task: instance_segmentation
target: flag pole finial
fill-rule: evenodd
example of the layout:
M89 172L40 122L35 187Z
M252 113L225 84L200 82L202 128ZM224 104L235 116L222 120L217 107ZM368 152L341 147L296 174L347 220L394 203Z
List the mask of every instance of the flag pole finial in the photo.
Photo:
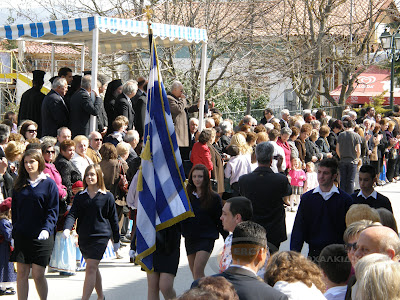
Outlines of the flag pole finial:
M146 15L148 25L150 26L153 13L153 10L152 10L150 5L146 5L146 6L143 10L143 11Z

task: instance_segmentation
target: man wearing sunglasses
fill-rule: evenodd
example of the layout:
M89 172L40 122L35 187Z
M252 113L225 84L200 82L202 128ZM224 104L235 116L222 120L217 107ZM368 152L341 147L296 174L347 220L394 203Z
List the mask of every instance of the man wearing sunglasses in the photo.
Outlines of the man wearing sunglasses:
M90 159L96 164L100 162L101 160L101 156L99 152L100 147L101 148L103 140L102 136L99 132L95 131L94 131L90 133L89 138L89 146L87 150L87 154Z
M355 250L354 255L356 263L363 257L367 255L375 253L379 253L387 255L391 260L395 261L399 261L400 249L400 239L397 233L392 229L388 227L384 226L380 226L375 224L371 224L370 226L365 229L361 232L357 241L355 245L347 245L347 248L351 247ZM349 281L346 295L345 299L348 300L352 299L352 294L354 294L357 288L356 281L357 280L354 275Z

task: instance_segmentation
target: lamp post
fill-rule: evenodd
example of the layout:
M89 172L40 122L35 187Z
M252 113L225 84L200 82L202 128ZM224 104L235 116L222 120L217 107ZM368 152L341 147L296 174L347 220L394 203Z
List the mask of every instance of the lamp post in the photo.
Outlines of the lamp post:
M390 109L393 110L394 102L394 66L395 62L399 55L396 51L400 50L400 36L399 29L398 27L394 34L390 34L387 30L387 29L381 34L380 38L383 49L386 51L388 56L391 60L390 94Z

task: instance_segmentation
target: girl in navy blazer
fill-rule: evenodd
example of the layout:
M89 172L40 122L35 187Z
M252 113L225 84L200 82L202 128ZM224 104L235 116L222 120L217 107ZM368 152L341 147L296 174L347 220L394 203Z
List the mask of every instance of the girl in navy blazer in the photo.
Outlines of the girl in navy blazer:
M15 248L11 257L11 261L17 262L17 285L18 299L28 299L28 280L29 273L32 266L32 274L40 299L47 299L48 288L46 279L44 275L46 266L48 265L54 244L54 232L58 216L59 204L59 195L57 185L53 180L43 173L45 166L44 159L39 151L32 149L26 151L22 158L23 165L19 169L19 173L14 186L12 206L13 237L15 242Z

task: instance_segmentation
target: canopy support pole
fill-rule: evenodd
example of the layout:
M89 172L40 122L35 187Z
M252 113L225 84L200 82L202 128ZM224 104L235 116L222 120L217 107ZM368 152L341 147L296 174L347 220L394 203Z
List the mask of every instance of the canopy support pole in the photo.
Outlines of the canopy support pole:
M85 65L85 45L83 44L81 48L81 72L82 76L84 76L83 71L84 73Z
M54 77L55 69L55 47L53 43L50 45L52 45L51 54L51 77Z
M98 89L97 88L97 84L98 62L98 50L99 34L99 30L97 26L93 30L93 36L92 53L92 57L91 86L92 91L91 96L94 103L95 100L95 95L93 91ZM97 128L96 120L96 116L91 115L90 118L90 132L95 131Z
M203 128L204 111L205 95L205 79L206 75L207 55L207 43L203 43L202 46L201 66L200 77L200 93L199 114L199 132L201 132Z

